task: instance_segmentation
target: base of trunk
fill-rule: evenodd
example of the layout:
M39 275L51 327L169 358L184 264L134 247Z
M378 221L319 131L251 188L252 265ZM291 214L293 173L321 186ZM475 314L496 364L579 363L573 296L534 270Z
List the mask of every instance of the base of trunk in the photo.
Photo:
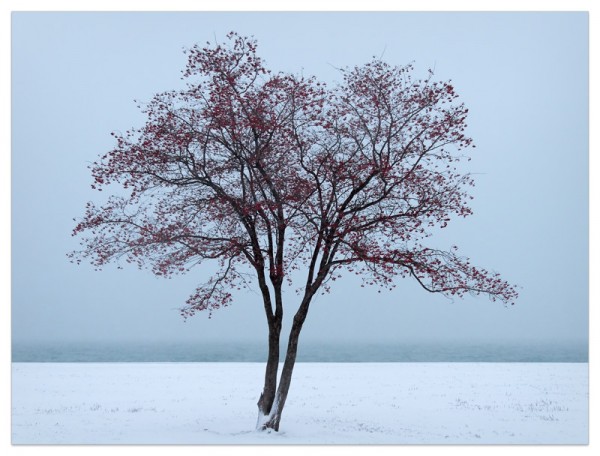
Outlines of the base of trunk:
M279 432L279 419L274 417L264 416L262 421L259 417L259 421L255 430L260 431L273 432L271 431Z
M271 409L270 413L265 415L259 406L259 409L256 427L256 431L265 431L269 432L272 431L279 432L279 425L281 417L281 411L278 406L279 402L276 400Z

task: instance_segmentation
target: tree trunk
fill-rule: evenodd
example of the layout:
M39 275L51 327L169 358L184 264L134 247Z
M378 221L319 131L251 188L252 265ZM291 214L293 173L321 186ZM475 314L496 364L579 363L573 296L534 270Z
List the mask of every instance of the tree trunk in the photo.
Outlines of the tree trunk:
M268 349L268 357L265 371L264 386L257 404L258 408L257 429L264 429L263 424L266 419L270 414L276 397L280 346L280 336L283 316L282 307L282 302L281 283L275 283L274 287L276 306L275 312L271 313L271 304L269 292L267 287L261 287L265 301L265 308L267 311L267 318L269 330Z
M282 411L286 401L296 360L299 336L308 311L308 306L312 297L311 295L305 299L296 315L295 315L290 333L286 355L276 396L269 413L264 415L264 421L257 427L263 430L268 429L279 430L279 425L281 418Z
M274 402L277 388L277 378L279 363L280 335L281 327L281 323L274 322L269 325L269 333L268 356L265 373L264 387L257 404L259 414L257 424L257 428L261 428L264 417L269 415Z

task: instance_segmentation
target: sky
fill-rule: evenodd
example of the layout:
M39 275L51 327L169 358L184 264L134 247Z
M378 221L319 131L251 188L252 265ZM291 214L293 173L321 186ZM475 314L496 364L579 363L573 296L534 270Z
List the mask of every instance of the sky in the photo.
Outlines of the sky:
M469 169L475 174L473 216L452 222L441 237L429 239L432 247L447 248L454 243L478 265L500 272L504 278L519 286L520 298L513 307L479 297L452 300L426 293L414 281L402 280L393 292L378 294L374 288L360 288L360 281L347 277L313 303L302 334L302 340L377 342L426 341L499 341L503 342L588 340L588 16L584 13L12 13L12 341L189 341L266 340L267 328L259 295L239 293L230 307L183 321L178 310L213 268L209 265L169 280L154 277L149 271L108 267L96 273L90 265L74 266L65 255L79 245L71 236L73 218L82 217L86 201L97 200L87 166L114 145L110 133L142 125L144 119L133 100L149 100L155 92L181 87L180 72L186 63L182 48L207 41L222 40L231 29L258 38L259 52L271 69L314 75L330 83L339 79L338 68L367 62L374 54L395 65L413 62L418 73L434 67L437 79L451 80L470 112L469 133L476 143ZM287 328L299 298L288 293Z

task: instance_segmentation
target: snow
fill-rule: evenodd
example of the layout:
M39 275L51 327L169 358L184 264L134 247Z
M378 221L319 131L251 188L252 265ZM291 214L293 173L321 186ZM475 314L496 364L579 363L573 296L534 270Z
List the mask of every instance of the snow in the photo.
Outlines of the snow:
M264 365L257 363L12 363L12 444L253 444L489 444L500 443L523 444L588 444L588 364L580 363L297 363L279 433L255 431Z

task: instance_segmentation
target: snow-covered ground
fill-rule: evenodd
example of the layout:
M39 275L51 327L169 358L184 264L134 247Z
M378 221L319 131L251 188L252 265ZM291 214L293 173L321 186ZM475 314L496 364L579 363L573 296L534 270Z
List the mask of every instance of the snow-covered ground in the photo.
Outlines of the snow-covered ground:
M361 444L427 444L542 443L582 444L588 443L588 364L577 363L297 363L279 433L254 432L257 415L256 403L260 392L264 365L254 363L13 363L12 372L12 444L54 443L69 444L114 443L223 444Z

